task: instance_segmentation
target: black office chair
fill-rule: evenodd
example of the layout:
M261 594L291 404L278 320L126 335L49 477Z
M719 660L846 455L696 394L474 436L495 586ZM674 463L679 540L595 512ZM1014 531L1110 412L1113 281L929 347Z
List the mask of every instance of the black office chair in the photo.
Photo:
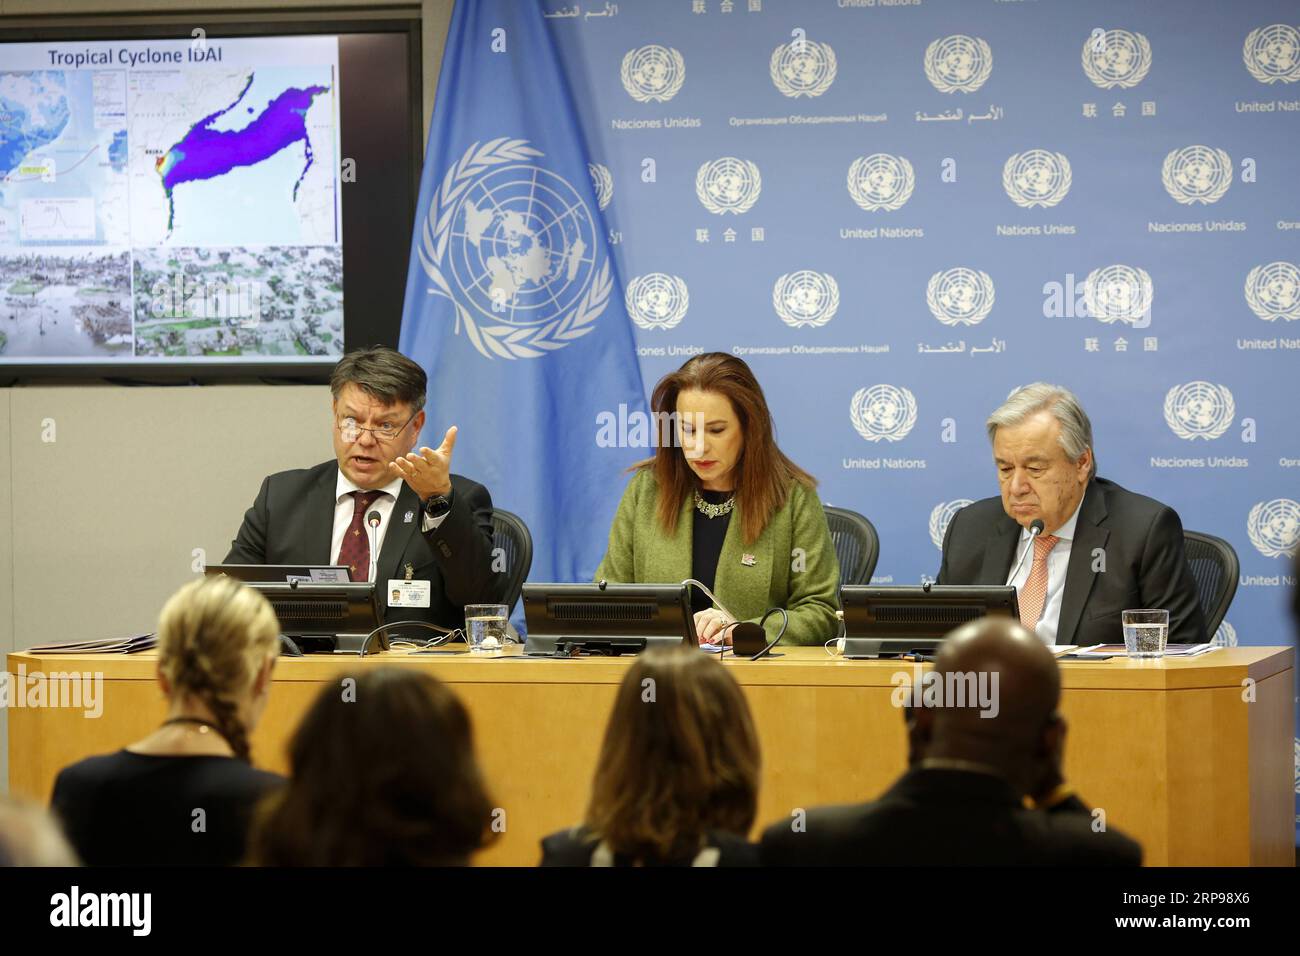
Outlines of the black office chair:
M493 561L495 566L499 558L504 558L503 585L500 599L512 612L521 594L524 582L530 570L533 554L531 533L522 519L509 511L495 508L492 519L493 527Z
M869 584L879 558L879 539L875 528L866 517L854 511L837 507L823 506L839 563L841 585Z
M1186 559L1196 584L1198 600L1205 618L1207 638L1212 638L1222 622L1235 594L1239 579L1239 560L1233 547L1223 539L1207 534L1184 530Z

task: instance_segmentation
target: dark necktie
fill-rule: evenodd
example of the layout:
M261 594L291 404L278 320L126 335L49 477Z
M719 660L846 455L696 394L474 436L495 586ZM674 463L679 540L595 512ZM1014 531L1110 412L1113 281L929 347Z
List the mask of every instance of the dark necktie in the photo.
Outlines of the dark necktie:
M335 564L348 566L352 582L363 582L369 580L370 551L369 540L365 525L365 517L370 505L383 493L379 491L353 491L355 508L352 520L343 538Z

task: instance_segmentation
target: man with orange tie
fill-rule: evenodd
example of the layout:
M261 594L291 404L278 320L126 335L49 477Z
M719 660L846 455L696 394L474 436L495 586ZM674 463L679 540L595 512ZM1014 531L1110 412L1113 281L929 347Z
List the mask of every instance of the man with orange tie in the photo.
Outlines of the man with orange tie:
M281 472L265 478L224 563L348 567L351 581L369 581L372 570L385 623L415 619L451 628L463 626L463 605L498 600L500 583L492 568L492 500L485 486L449 471L458 429L450 427L439 447L414 449L425 420L426 374L418 364L390 348L376 347L347 353L331 373L334 459L311 468Z
M1185 558L1182 524L1172 508L1096 476L1091 423L1075 395L1060 386L1036 383L1018 389L986 420L1001 494L963 507L950 521L945 536L938 584L1014 585L1017 589L1021 622L1049 645L1123 643L1121 612L1126 609L1153 608L1169 610L1169 643L1201 643L1208 640L1194 582Z

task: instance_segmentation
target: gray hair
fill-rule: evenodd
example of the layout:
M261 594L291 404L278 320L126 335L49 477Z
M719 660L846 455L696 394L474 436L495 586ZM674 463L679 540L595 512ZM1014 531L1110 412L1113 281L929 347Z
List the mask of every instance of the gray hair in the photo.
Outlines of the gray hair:
M1059 442L1070 461L1077 461L1086 450L1091 450L1093 446L1092 426L1077 397L1067 389L1053 384L1036 382L1014 390L1003 404L990 415L986 423L989 440L993 442L998 428L1018 425L1037 412L1047 410L1061 425ZM1094 451L1089 474L1090 479L1096 476L1096 456Z

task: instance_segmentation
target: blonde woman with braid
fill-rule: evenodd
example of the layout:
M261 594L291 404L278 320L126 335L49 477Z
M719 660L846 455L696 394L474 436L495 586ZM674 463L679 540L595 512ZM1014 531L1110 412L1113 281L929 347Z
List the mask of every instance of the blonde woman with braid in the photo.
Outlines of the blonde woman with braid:
M242 861L252 809L260 798L283 784L283 778L251 767L248 739L265 708L278 648L279 624L270 606L260 594L222 575L186 584L163 607L158 628L158 681L168 705L166 717L155 731L116 753L89 758L64 769L56 779L52 802L77 853L86 865L232 865Z

